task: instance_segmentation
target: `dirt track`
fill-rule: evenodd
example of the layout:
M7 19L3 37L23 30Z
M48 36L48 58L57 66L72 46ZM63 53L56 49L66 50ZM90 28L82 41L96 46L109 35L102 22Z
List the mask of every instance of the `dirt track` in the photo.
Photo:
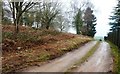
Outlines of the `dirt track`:
M100 45L100 46L97 50L93 55L93 56L90 57L87 62L84 63L79 67L74 71L76 72L110 72L112 69L112 63L113 63L110 53L110 47L108 43L106 42L102 42Z
M39 67L38 67L34 66L36 67L31 67L24 70L22 71L25 72L64 72L69 68L76 62L82 58L96 43L96 41L92 41L88 43L76 50L72 52L70 52L66 54L61 57L54 60L47 64L43 65Z

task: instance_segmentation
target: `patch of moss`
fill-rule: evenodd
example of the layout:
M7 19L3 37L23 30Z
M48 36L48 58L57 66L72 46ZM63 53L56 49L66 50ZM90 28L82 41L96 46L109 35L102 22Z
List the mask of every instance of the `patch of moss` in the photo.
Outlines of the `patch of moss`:
M40 53L40 55L38 55L37 60L41 61L45 61L49 59L50 58L50 54L48 53Z

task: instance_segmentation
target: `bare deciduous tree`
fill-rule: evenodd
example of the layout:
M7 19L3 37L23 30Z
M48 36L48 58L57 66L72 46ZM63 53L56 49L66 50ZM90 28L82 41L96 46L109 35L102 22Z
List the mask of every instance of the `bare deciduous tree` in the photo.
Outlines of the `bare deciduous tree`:
M60 10L59 9L59 3L55 2L52 2L48 1L50 2L46 2L42 1L44 2L40 3L39 8L39 10L37 14L38 16L38 20L40 20L40 22L42 25L42 27L46 27L44 28L49 29L50 26L55 17L58 15Z
M58 30L62 32L64 32L68 30L70 26L69 25L69 21L66 17L65 19L65 16L61 15L59 15L54 19L56 20L53 20L54 27Z
M19 27L18 26L20 23L21 18L22 14L32 8L36 3L35 3L31 1L27 1L29 2L24 1L24 0L16 2L15 0L10 0L9 3L9 4L12 14L15 27L15 33L18 33L19 31Z

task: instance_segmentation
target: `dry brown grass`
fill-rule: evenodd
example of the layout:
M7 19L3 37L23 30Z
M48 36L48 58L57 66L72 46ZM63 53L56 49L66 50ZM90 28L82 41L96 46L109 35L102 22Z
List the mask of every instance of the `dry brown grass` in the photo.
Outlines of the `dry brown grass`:
M2 71L5 72L9 72L18 70L22 68L25 68L29 66L37 65L39 64L58 57L66 53L67 52L71 51L76 48L77 48L81 45L82 45L91 40L91 38L84 36L80 35L76 35L68 33L63 33L52 30L35 30L31 28L20 27L20 32L17 36L17 39L14 39L14 33L13 35L14 30L14 26L3 26L3 34L2 45L3 49L2 62ZM18 49L19 48L21 49Z

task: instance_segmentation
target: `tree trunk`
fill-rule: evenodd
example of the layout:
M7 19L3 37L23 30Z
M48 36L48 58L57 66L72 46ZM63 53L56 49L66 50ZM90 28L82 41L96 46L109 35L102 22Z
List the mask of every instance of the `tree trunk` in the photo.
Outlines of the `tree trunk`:
M49 25L47 25L46 27L47 31L49 29Z
M15 33L19 33L19 28L20 18L22 17L18 16L16 17L15 26L16 26L15 29Z
M15 33L19 33L19 28L17 23L16 26Z
M76 30L77 34L80 34L80 26L78 25L76 25Z
M48 30L50 26L50 20L49 20L46 25L46 29Z
M118 32L116 33L118 33L117 38L117 42L119 49L120 47L120 29L119 31L120 28L118 28Z

